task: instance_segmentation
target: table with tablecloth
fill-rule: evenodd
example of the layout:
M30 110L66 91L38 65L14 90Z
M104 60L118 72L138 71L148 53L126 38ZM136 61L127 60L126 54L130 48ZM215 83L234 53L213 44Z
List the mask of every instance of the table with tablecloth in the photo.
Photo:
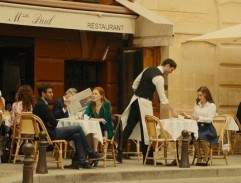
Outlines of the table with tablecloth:
M93 134L94 138L98 139L103 145L103 139L101 129L99 123L100 122L90 120L86 120L80 119L76 117L77 118L69 117L71 118L66 118L58 119L58 123L57 128L61 127L70 126L81 126L86 136L87 135L91 133Z
M164 130L168 132L170 134L174 140L176 140L180 137L183 130L186 130L190 132L193 132L195 137L198 138L198 129L197 122L195 120L187 119L171 118L169 119L164 119L160 120L160 121L162 125Z

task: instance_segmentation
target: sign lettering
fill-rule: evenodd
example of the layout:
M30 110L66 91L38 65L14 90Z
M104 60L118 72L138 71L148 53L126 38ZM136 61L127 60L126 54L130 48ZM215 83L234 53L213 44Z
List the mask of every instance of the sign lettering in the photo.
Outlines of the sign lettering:
M100 30L106 30L119 31L123 31L124 27L124 25L118 25L110 24L94 23L87 23L87 28L91 29Z
M31 17L28 13L18 12L14 15L13 19L10 18L9 20L10 22L14 22L18 23L25 22L30 20L32 23L33 24L46 25L50 25L55 17L56 16L51 16L45 17L41 14L35 14L32 16Z

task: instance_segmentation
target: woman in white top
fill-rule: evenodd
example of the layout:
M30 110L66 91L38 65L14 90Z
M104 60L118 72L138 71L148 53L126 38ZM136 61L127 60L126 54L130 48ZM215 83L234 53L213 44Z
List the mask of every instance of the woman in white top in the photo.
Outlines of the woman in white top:
M209 143L214 145L218 143L217 136L215 128L212 123L214 118L216 114L216 105L215 105L211 94L208 88L204 86L201 86L197 91L197 97L193 115L191 115L191 119L197 120L198 124L198 139L194 140L193 145L194 143L195 152L197 156L198 159L196 165L199 166L206 166L208 165L209 157ZM203 160L202 158L201 149L204 155Z

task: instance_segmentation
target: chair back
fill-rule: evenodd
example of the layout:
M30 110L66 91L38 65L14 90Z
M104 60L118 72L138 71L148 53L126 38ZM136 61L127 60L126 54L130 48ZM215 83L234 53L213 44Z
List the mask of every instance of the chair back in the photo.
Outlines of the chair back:
M44 123L43 122L38 116L33 114L33 116L36 122L36 129L37 127L39 131L38 136L39 138L39 135L40 131L44 131L46 134L46 139L48 143L48 144L52 144L52 141L49 135Z
M157 138L166 140L168 139L168 135L166 131L164 129L159 119L159 118L156 117L151 115L146 115L145 118L148 134L150 139L159 139ZM160 130L158 133L159 128Z
M116 142L119 143L121 138L122 133L121 128L121 114L113 114L112 117L112 121L114 128L114 133L113 137Z
M34 116L33 118L32 113L23 113L19 115L19 121L20 119L19 128L19 133L21 134L34 135L39 133L38 128L36 128ZM18 122L18 118L17 117L16 122Z
M5 111L5 107L2 97L0 95L0 109L2 112L3 114Z
M227 122L227 117L224 115L219 115L215 117L214 116L213 123L213 124L216 130L218 138L218 142L223 142L223 139L225 134Z
M37 128L36 127L35 123L35 119L33 118L32 113L26 112L24 112L20 114L17 114L14 120L13 127L13 136L15 137L19 136L18 137L25 135L28 135L28 139L31 135L34 138L38 133L39 132Z
M233 118L237 125L238 125L239 129L240 132L241 130L241 125L239 120L236 115L233 115Z
M146 125L148 133L149 138L152 139L157 139L159 134L158 135L157 128L157 127L159 119L157 117L149 115L146 115L145 118Z

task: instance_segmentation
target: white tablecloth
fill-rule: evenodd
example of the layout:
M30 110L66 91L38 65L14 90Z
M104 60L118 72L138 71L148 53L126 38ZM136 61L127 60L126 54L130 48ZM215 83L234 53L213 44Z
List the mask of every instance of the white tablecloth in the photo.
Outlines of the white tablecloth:
M228 116L226 119L227 123L226 128L228 130L235 131L239 131L239 127L238 126L233 118L233 117Z
M198 138L198 129L197 122L195 120L187 119L172 118L170 119L164 119L160 120L163 126L164 130L165 130L171 135L174 140L177 140L179 136L180 137L183 130L186 129L188 131L193 132L195 137Z
M98 139L103 145L103 139L101 130L100 126L98 122L89 120L85 120L73 118L61 118L63 119L58 119L58 123L57 128L61 127L70 126L81 126L86 136L87 135L91 133L94 134L94 138Z

